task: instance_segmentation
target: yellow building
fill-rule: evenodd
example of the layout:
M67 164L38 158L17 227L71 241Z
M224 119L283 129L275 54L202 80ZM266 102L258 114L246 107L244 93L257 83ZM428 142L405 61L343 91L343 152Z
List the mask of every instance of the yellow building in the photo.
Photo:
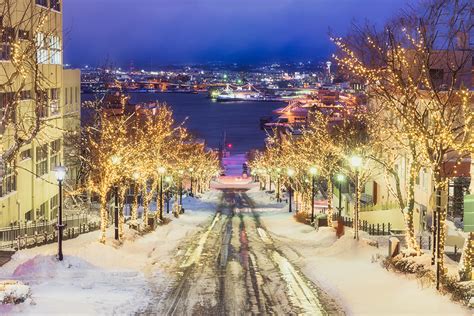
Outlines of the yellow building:
M1 121L1 154L12 151L16 154L5 166L0 193L0 227L26 221L54 220L57 216L58 202L58 189L54 174L55 167L64 163L64 132L73 128L80 129L79 122L80 114L80 74L78 70L63 70L63 54L62 49L63 39L61 4L60 0L10 0L9 12L5 4L2 13L3 30L0 47L0 104L2 113L9 118Z

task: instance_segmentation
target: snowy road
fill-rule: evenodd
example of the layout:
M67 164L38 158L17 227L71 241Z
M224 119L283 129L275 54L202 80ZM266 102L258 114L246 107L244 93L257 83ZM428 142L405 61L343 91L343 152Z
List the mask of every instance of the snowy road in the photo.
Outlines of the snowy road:
M343 314L335 302L313 284L276 249L271 238L259 220L258 213L253 211L253 203L243 190L224 190L222 200L212 221L206 229L193 237L186 247L182 255L177 255L178 261L175 267L176 280L165 293L155 293L156 298L148 307L144 314L189 315L263 314L309 314L314 315Z

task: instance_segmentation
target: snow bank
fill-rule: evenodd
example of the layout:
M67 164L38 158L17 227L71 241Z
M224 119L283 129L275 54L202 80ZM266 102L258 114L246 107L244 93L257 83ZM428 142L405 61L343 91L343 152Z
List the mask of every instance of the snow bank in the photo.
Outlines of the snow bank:
M418 281L397 273L386 271L377 260L388 253L386 248L376 248L361 241L357 242L353 238L351 231L346 228L346 235L339 239L335 237L335 232L332 228L322 227L317 231L310 226L297 223L287 209L275 207L275 203L268 197L263 196L260 192L249 193L261 204L260 218L276 244L291 261L301 268L304 274L324 289L341 304L348 314L361 315L461 315L470 315L469 311L460 305L453 303L448 297L438 294L434 288L423 288ZM268 205L262 205L266 201L271 203ZM424 256L421 260L427 260Z
M41 315L50 314L133 314L147 306L152 297L152 286L155 290L167 286L173 276L169 275L166 268L173 264L173 259L179 251L179 244L207 223L212 218L221 195L220 192L210 191L198 199L187 197L182 201L187 212L176 219L172 214L164 214L172 220L168 225L160 226L154 231L144 236L126 227L124 242L120 244L114 241L112 226L107 232L107 241L105 245L98 242L99 235L97 231L81 235L75 239L68 240L63 243L64 260L60 262L56 260L57 244L51 244L35 248L22 250L16 253L10 262L3 266L0 272L0 279L10 279L20 281L30 286L31 295L24 304L12 305L0 305L0 314L15 313Z
M18 281L7 280L3 281L0 281L0 303L7 304L17 304L25 301L28 296L30 291L29 287Z

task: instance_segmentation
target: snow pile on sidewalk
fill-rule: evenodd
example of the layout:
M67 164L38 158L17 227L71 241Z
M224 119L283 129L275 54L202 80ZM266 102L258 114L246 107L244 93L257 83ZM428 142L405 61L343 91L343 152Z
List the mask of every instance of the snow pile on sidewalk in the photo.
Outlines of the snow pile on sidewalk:
M0 281L0 303L5 304L18 304L24 302L27 298L30 292L30 288L22 283L18 281L8 280Z
M211 219L220 198L220 192L211 192L204 194L201 199L187 198L183 201L187 212L176 219L169 214L171 221L168 225L160 226L153 232L141 237L135 231L125 228L124 244L117 244L113 239L113 228L107 231L107 241L105 245L98 242L99 235L97 231L81 235L75 239L65 241L63 245L64 260L60 262L56 259L57 245L51 244L35 248L22 250L16 253L12 258L0 271L0 279L16 280L28 285L32 291L24 303L16 305L8 304L0 305L0 314L13 313L42 314L132 314L146 307L151 299L151 286L165 286L172 276L167 274L166 267L171 265L180 243L187 237L193 234Z
M470 315L469 311L460 305L452 302L449 297L440 295L431 287L424 288L417 280L383 269L379 261L384 256L388 254L387 249L373 247L361 241L357 242L353 238L350 230L346 230L346 235L337 240L334 230L327 227L320 228L318 232L314 228L296 222L291 214L287 213L286 209L275 209L272 205L260 211L260 218L278 247L290 261L299 266L305 275L324 289L341 304L347 313L358 315L399 315L403 314L418 315L422 314L443 315ZM264 197L260 196L263 203Z
M276 201L275 194L270 194L262 190L257 186L246 191L247 196L251 198L251 199L256 205L259 211L273 211L287 209L289 205L285 202L280 203Z

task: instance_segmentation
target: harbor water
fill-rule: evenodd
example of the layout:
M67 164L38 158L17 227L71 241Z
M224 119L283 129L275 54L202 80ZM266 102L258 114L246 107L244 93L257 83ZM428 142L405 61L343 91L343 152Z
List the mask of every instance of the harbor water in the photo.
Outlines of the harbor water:
M260 117L271 115L273 110L286 104L282 102L267 102L249 101L227 102L222 103L211 100L206 94L168 93L129 93L132 103L136 103L153 101L157 101L165 103L172 108L176 122L181 122L185 121L185 125L192 134L199 138L204 139L208 147L217 148L223 144L225 134L227 144L231 144L230 154L244 153L252 149L260 149L264 147L264 140L267 134L260 129L259 121ZM88 94L82 94L83 101L93 99L95 96Z

